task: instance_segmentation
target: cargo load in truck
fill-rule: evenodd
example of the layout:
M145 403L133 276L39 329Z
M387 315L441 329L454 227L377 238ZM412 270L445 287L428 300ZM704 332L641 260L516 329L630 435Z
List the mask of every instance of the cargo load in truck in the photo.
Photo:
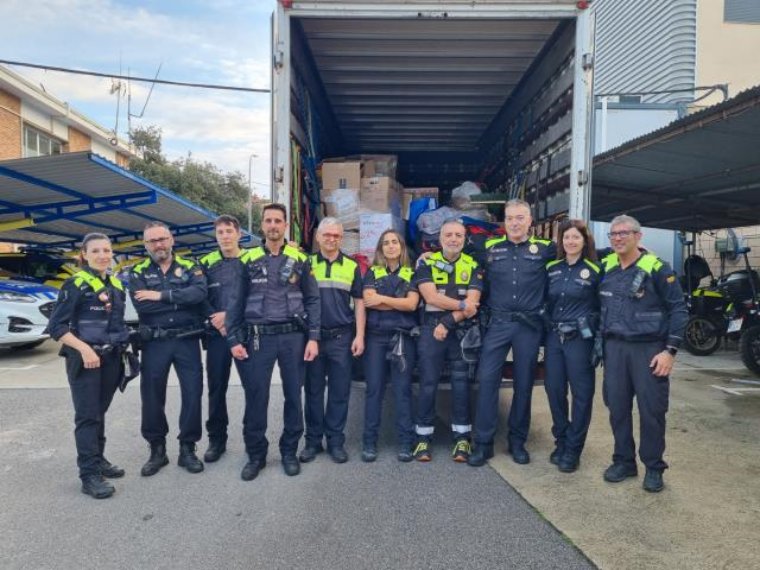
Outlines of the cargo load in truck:
M325 215L326 203L333 213L357 200L357 225L362 212L362 194L370 211L382 210L396 218L405 218L404 188L434 188L440 203L446 204L452 189L469 180L477 183L493 198L521 197L532 203L536 220L549 220L565 211L576 217L587 217L586 184L590 177L590 133L593 56L593 14L588 1L437 1L397 2L377 0L371 2L279 0L274 16L273 31L272 159L274 199L290 207L292 238L308 243L318 218ZM362 172L361 161L374 155L395 156L394 174ZM323 189L318 172L323 161L340 157L343 162L355 161L355 168L329 168L332 182ZM368 196L375 189L384 196Z

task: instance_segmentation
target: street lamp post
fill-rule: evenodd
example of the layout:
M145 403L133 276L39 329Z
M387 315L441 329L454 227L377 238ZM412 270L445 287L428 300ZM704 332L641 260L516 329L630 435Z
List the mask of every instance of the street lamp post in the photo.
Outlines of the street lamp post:
M248 233L252 235L252 199L253 195L252 188L252 179L253 159L258 157L258 155L254 153L249 156L248 181L249 192L248 199L247 207L248 219Z

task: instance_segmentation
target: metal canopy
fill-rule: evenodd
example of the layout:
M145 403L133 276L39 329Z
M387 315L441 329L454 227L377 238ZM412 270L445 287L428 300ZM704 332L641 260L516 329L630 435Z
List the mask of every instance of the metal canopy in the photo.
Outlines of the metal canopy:
M413 151L475 151L480 138L558 26L561 20L437 19L335 19L303 18L300 22L339 128L352 152L392 152L396 154Z
M760 86L742 92L729 100L678 120L663 128L624 144L597 157L594 165L591 219L607 221L622 212L636 217L643 225L657 228L696 231L760 224Z
M215 243L213 223L216 215L92 153L82 152L50 156L0 161L0 241L22 243L49 248L74 249L87 232L100 231L110 236L117 252L143 252L142 237L143 226L149 221L158 220L167 224L175 235L175 248L189 248L194 251L213 247Z

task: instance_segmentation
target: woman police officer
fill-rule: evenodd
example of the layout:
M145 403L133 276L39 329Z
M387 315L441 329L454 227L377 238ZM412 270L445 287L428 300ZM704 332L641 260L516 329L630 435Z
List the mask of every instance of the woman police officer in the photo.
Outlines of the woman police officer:
M545 386L553 421L552 431L556 447L549 460L563 472L574 472L577 468L590 423L595 386L595 374L592 359L594 344L594 331L597 325L599 309L598 290L601 275L596 260L593 238L582 220L565 220L560 227L557 243L557 259L547 264L548 279L547 308L549 327L545 347ZM572 395L572 415L568 418L568 384Z
M398 450L397 459L407 463L413 459L412 448L415 436L412 415L411 379L416 359L416 341L409 334L417 325L416 311L419 301L419 294L412 286L413 270L410 266L404 238L395 230L385 230L378 241L372 266L365 276L363 298L367 314L366 343L364 358L366 384L365 413L362 460L370 463L377 458L377 443L386 378L390 377L394 395Z
M112 263L113 255L110 239L105 234L89 233L83 239L81 256L82 268L64 283L49 321L48 329L52 338L62 342L61 355L66 357L66 367L75 413L75 438L79 473L82 483L82 492L98 499L110 497L114 492L114 487L103 478L121 478L125 472L108 461L103 455L106 439L104 434L105 416L121 378L122 373L121 354L130 336L124 322L125 294L121 282L107 273Z

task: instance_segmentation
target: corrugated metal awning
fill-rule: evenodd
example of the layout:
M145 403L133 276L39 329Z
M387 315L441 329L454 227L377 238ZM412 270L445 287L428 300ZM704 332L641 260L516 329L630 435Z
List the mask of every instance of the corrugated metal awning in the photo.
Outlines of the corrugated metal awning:
M594 162L591 216L594 220L608 221L618 214L626 213L635 217L644 225L657 228L692 231L754 225L760 224L760 86L742 92L729 100L683 118L661 129L628 142L597 157Z
M87 232L98 231L108 234L119 251L142 252L142 230L147 221L158 220L167 224L175 236L175 247L196 250L212 247L215 242L213 223L216 215L92 153L81 152L50 156L0 161L0 241L30 244L52 248L73 249Z

